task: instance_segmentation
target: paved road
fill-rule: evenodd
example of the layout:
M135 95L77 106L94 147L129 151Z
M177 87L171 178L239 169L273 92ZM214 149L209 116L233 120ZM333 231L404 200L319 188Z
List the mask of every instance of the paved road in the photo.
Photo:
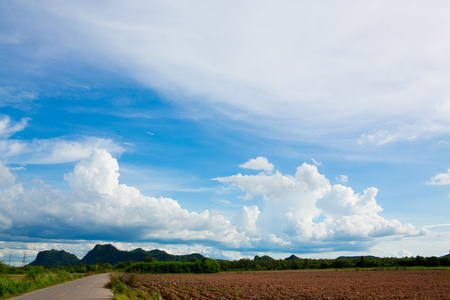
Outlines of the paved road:
M70 300L93 299L112 299L113 295L111 290L104 287L108 280L109 274L106 273L87 277L73 281L57 285L32 292L10 299L13 300L52 300L56 299L61 300Z

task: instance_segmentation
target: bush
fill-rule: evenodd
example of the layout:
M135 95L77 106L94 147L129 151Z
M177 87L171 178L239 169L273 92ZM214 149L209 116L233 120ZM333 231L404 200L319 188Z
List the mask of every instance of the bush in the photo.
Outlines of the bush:
M220 270L220 266L218 262L214 260L205 258L194 262L144 262L134 263L124 268L124 271L128 273L134 272L139 273L218 273Z

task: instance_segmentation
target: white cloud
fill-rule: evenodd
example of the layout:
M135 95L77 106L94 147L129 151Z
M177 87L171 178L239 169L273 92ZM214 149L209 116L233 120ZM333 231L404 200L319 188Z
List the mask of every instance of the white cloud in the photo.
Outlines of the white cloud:
M0 107L13 107L17 109L21 109L25 110L29 108L31 102L37 99L37 93L28 91L21 90L10 87L5 87L0 86ZM0 45L2 42L2 37L0 34ZM18 39L18 43L20 43L19 41Z
M89 157L83 160L76 165L72 173L65 174L64 178L69 184L73 191L89 192L107 196L113 195L115 190L118 188L119 184L119 172L118 174L119 166L117 160L113 159L111 155L105 150L100 150L94 149Z
M34 139L30 141L26 140L4 139L0 141L0 155L8 160L9 163L32 164L53 164L71 162L75 162L83 158L87 158L94 149L99 148L106 149L112 153L117 154L121 154L125 149L113 141L114 140L95 137L77 136L75 137L65 137L46 139Z
M234 223L236 227L239 231L244 232L249 235L256 235L258 231L256 224L256 222L260 213L260 212L257 206L252 206L250 207L244 206L239 214L235 217L234 222Z
M81 160L65 178L73 190L69 196L53 189L50 186L37 182L35 188L27 189L20 184L11 184L0 192L0 229L6 234L18 237L23 236L30 236L55 239L63 237L69 239L78 238L135 241L192 241L218 243L226 247L239 247L247 244L245 233L241 233L222 215L206 210L200 213L192 212L182 208L177 201L169 198L157 198L144 196L136 188L119 183L119 166L116 160L105 150L94 149L89 157Z
M36 181L34 187L25 187L20 183L16 183L9 169L2 164L0 170L3 186L0 190L0 233L5 240L18 239L30 236L40 239L64 239L113 240L127 242L147 241L163 243L214 245L220 249L270 249L274 251L285 251L310 252L317 248L330 251L352 247L364 249L370 246L379 238L395 236L413 236L425 233L410 224L404 225L396 220L387 220L378 214L383 210L376 203L377 188L369 188L361 195L342 185L331 185L326 177L318 172L317 167L305 163L297 168L296 176L284 175L279 172L254 175L235 175L215 179L220 182L237 185L251 196L262 196L264 200L256 205L244 206L231 222L220 214L207 210L200 213L183 209L177 201L169 198L156 198L143 195L136 188L120 183L118 162L105 150L94 149L89 157L81 160L65 178L73 191L69 194L63 193L42 182Z
M0 138L8 138L13 135L17 132L24 130L27 126L30 119L28 118L22 118L20 122L18 123L13 124L9 116L3 116L0 120Z
M314 159L311 159L314 165L317 166L322 166L322 163L318 161L313 158Z
M336 180L342 183L347 183L348 181L348 176L346 175L340 175L340 176L336 178Z
M0 187L4 187L8 186L13 185L15 181L15 177L5 165L0 160Z
M431 185L450 185L450 169L448 169L447 173L441 173L434 176L428 181L427 180L426 184Z
M205 107L235 119L276 129L275 134L300 134L306 138L320 140L324 135L336 133L351 133L352 139L377 145L449 132L448 108L450 52L450 43L447 37L450 25L446 12L450 7L448 2L440 1L429 4L414 0L408 7L389 1L379 1L368 4L356 4L351 1L340 1L332 4L291 1L280 3L249 1L244 4L233 1L201 1L194 6L175 4L170 1L158 2L136 1L132 3L107 2L108 10L104 9L106 2L44 2L17 8L22 13L17 15L33 19L33 27L22 31L22 35L30 34L45 37L37 52L60 58L64 52L71 53L81 48L86 60L121 72L170 97L166 97L186 107ZM410 124L418 130L412 133L403 130L404 124ZM58 30L47 34L49 19ZM372 131L380 124L386 124L385 129ZM59 45L58 49L51 49L55 43Z
M247 169L260 170L268 171L269 172L273 171L274 167L274 165L268 162L267 158L263 157L260 156L255 159L252 159L247 162L243 164L239 165L239 167Z
M377 203L375 198L378 191L374 188L369 188L361 195L356 193L349 187L341 185L331 185L324 175L320 174L315 166L304 163L302 166L298 167L295 176L284 175L277 171L273 174L244 175L240 174L227 177L216 178L219 182L236 185L251 196L263 196L263 202L253 208L258 214L251 214L251 221L253 237L256 229L259 235L263 240L286 246L291 244L298 249L310 246L313 242L317 242L323 247L336 247L341 243L364 243L375 240L380 237L399 236L412 236L424 234L427 230L414 228L411 224L402 225L398 220L387 220L378 214L383 210ZM334 245L326 245L327 241Z
M278 244L282 246L286 246L291 245L291 242L287 241L283 241L283 239L279 238L274 234L269 234L269 241L275 244Z
M426 133L430 133L434 132L434 130L422 128L423 129L415 129L408 127L410 128L396 128L395 130L391 131L376 129L369 133L365 133L361 135L358 141L358 145L365 145L365 144L381 146L387 144L399 141L411 141L416 139L417 137ZM441 128L444 132L443 128Z
M25 129L28 125L30 118L22 118L20 122L13 122L9 116L5 115L0 118L0 157L7 160L8 163L31 164L53 164L79 161L80 159L89 157L93 149L105 149L114 154L123 154L124 148L114 142L113 140L96 137L82 136L69 136L45 139L33 139L31 140L11 138L14 134Z
M434 224L430 225L422 226L425 228L429 228L444 227L450 227L450 224Z

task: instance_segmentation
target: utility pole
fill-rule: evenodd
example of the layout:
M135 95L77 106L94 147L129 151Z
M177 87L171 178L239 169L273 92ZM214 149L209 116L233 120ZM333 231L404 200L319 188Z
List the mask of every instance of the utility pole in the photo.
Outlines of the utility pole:
M23 256L22 267L25 266L26 258L26 252L24 252Z

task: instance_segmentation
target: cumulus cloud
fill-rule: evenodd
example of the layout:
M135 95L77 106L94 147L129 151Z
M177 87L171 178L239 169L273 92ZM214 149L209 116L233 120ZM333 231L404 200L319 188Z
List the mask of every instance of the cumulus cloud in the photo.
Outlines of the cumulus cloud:
M268 162L267 158L263 157L260 156L255 159L252 159L247 162L243 164L239 165L239 167L247 169L260 170L268 171L269 172L273 171L274 167L274 165Z
M94 149L90 156L77 163L71 172L63 175L71 188L71 193L63 193L40 181L36 181L31 187L16 182L15 177L5 164L0 164L0 233L4 240L28 237L38 239L75 239L121 241L126 242L193 243L225 249L262 249L276 251L312 252L318 249L330 251L354 247L363 250L380 238L395 236L411 236L423 234L424 230L417 229L411 224L402 224L397 220L388 220L381 216L382 209L376 202L377 188L367 188L363 194L356 194L351 188L339 184L331 185L328 179L317 171L317 167L305 163L298 167L295 175L285 175L279 172L254 175L238 175L216 178L220 183L236 185L252 197L261 196L262 200L250 206L243 206L231 221L222 215L208 210L199 213L185 209L174 199L145 196L136 188L120 183L119 163L104 149Z
M72 189L71 194L64 194L43 183L39 183L33 188L27 189L21 184L15 184L8 179L9 186L0 191L0 228L3 232L12 236L31 236L43 238L94 239L136 241L190 241L218 243L226 247L238 247L247 244L245 234L238 232L231 222L219 214L206 210L200 213L192 212L182 208L178 202L169 198L157 198L144 196L136 188L119 183L119 164L106 150L94 149L89 157L80 161L73 170L64 176ZM9 178L8 171L2 167L1 172Z
M426 184L431 185L450 185L450 169L448 169L447 173L441 173L434 176L428 181L427 180Z
M225 184L233 184L252 196L262 196L263 201L252 208L253 214L246 207L240 214L246 216L247 224L251 224L253 235L257 232L262 241L274 243L284 247L293 246L297 249L310 246L316 242L322 242L321 247L335 247L341 243L364 243L380 237L393 236L413 236L426 233L424 229L417 229L411 224L402 224L397 220L387 220L380 215L382 209L376 202L377 189L372 187L365 190L363 194L357 194L350 188L340 184L331 185L326 177L318 172L317 167L305 163L297 168L296 176L284 175L277 171L273 174L244 175L240 174L227 177L216 178L216 180ZM326 246L324 245L331 241L335 244Z
M15 177L10 171L8 167L6 167L0 160L0 187L4 187L8 186L13 185L15 181Z
M250 207L244 206L239 214L235 217L234 222L234 223L236 227L239 231L244 232L249 235L253 235L257 234L258 230L257 225L256 227L256 222L260 213L260 212L257 206L252 206Z

